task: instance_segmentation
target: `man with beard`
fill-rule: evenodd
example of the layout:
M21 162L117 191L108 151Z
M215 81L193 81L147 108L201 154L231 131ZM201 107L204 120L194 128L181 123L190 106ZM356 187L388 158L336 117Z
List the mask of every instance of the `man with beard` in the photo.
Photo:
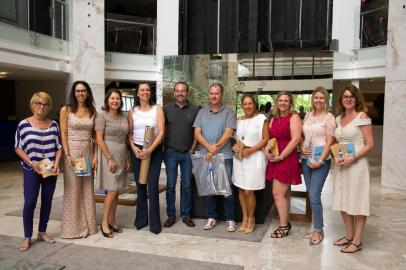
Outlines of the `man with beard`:
M181 178L181 186L180 190L181 202L180 206L182 219L185 224L190 227L194 227L196 223L191 219L192 197L191 189L192 171L192 166L191 155L194 151L196 144L194 137L194 131L193 124L196 116L199 110L199 107L191 103L186 99L189 94L189 85L185 82L177 82L174 86L173 95L176 100L164 106L164 110L166 126L165 139L165 156L164 160L166 165L167 183L166 193L167 211L168 218L164 223L164 227L171 227L176 221L176 210L175 206L176 192L176 185L178 173L178 166L180 166Z

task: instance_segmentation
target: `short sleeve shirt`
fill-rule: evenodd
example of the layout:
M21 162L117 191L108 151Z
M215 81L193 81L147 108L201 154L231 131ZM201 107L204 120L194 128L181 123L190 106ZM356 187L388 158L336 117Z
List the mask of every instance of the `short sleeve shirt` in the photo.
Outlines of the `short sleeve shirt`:
M193 127L201 129L203 137L211 144L217 143L225 131L226 128L236 129L236 116L235 112L231 109L223 106L219 111L213 112L210 107L202 108L197 115L194 123ZM232 148L230 140L220 151L220 153L224 154L225 159L232 159ZM200 145L199 149L203 154L207 153L207 149Z

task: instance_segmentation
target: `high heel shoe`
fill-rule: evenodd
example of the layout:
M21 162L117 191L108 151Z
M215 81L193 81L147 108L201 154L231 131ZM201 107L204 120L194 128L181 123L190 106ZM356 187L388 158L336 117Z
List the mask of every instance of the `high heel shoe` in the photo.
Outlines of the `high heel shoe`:
M112 232L111 231L107 233L103 231L103 229L102 224L100 227L102 235L107 238L113 238L114 237Z
M255 230L255 219L253 216L252 218L248 218L248 223L246 228L245 231L246 234L251 233Z
M122 233L123 231L123 229L119 226L116 227L116 228L110 224L109 223L110 230L112 230L114 232L118 233Z
M245 232L246 229L248 224L248 217L243 217L243 220L241 226L239 227L238 232Z
M52 244L56 243L56 241L50 237L44 232L38 232L37 241L43 241L47 243ZM47 237L48 239L45 238Z

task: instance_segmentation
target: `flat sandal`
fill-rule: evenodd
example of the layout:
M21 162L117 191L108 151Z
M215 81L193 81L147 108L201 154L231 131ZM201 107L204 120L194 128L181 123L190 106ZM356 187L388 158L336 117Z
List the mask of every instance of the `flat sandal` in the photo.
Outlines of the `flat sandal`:
M354 239L349 239L344 236L344 237L341 238L337 240L333 243L333 245L338 246L345 246L349 245L352 241ZM346 242L340 243L339 242L343 240L344 240L345 238Z

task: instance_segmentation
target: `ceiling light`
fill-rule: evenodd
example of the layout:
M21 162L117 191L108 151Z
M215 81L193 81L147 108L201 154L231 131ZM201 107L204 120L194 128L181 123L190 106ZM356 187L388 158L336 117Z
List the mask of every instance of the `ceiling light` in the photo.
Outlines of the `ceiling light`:
M9 73L4 71L0 71L0 79L6 79Z

